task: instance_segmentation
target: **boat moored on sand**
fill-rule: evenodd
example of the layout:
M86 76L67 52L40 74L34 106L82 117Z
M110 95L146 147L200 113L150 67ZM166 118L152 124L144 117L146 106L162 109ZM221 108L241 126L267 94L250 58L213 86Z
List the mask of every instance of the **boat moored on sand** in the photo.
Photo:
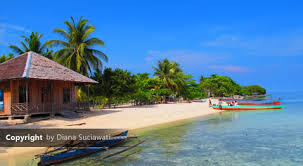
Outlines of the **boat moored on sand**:
M36 155L36 157L40 158L40 162L38 164L39 166L43 166L56 164L76 159L84 157L89 155L95 153L106 150L117 145L126 141L127 139L132 138L138 138L134 136L127 136L128 132L129 131L125 131L108 140L95 142L89 146L85 147L74 147L68 148L65 150L55 153L54 152L61 149L59 148L51 151ZM111 154L104 157L103 158L103 159L108 158L117 154L118 154L135 147L144 142L145 141L142 141L137 144L134 145L115 153L111 153Z

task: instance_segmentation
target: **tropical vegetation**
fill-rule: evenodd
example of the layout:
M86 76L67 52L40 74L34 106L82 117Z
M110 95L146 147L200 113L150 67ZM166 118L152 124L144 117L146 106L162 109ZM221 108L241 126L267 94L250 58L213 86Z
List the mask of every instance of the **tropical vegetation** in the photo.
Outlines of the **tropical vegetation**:
M185 81L186 77L181 68L179 64L175 62L171 62L166 58L162 61L158 61L157 67L153 66L154 71L155 69L154 76L155 76L161 80L164 83L163 88L165 88L169 89L172 93L176 94L176 95L181 93L185 86Z
M0 57L0 64L4 62L13 58L13 54L11 53L10 52L7 56L4 54L3 53Z
M241 94L246 95L254 95L252 94L262 95L266 94L266 89L258 85L250 85L248 86L243 86L241 89Z
M240 94L241 88L242 87L229 77L225 76L218 76L215 74L212 75L208 77L204 77L203 81L200 81L200 82L199 86L207 92L209 96L227 96L231 95Z
M136 91L136 87L135 86L136 80L134 75L130 75L132 74L126 70L118 69L113 70L110 68L106 68L103 73L102 76L100 73L96 72L94 76L92 78L97 81L99 82L99 84L94 86L91 88L93 93L92 93L94 97L101 96L105 96L108 100L108 105L110 108L113 100L114 99L116 103L124 99L129 96Z

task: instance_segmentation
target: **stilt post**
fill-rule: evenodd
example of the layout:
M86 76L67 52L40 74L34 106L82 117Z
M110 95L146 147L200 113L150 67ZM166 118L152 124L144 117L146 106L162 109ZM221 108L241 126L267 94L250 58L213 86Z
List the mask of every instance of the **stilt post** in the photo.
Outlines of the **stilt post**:
M90 112L90 96L89 89L89 85L87 85L87 92L88 96L87 94L88 100L87 98L88 102L88 109Z
M29 91L28 93L29 89L29 81L30 80L26 79L26 111L28 115L29 113Z

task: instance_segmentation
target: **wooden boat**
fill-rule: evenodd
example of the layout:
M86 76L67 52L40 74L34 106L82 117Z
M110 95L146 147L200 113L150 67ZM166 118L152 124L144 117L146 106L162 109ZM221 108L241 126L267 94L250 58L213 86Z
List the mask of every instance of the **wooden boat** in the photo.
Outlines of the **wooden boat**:
M40 158L40 162L37 164L40 166L44 166L56 164L87 156L91 154L96 153L102 151L119 144L123 142L127 139L130 138L134 138L132 137L127 137L128 131L125 131L120 134L108 140L95 142L95 143L88 147L79 148L75 148L71 150L68 150L54 154L42 154Z
M231 104L233 101L237 101L237 104L240 105L279 105L282 103L278 100L265 100L261 101L247 100L227 100L225 101L227 104Z
M259 110L274 109L281 109L284 107L280 105L273 105L271 106L213 106L213 109L222 110Z

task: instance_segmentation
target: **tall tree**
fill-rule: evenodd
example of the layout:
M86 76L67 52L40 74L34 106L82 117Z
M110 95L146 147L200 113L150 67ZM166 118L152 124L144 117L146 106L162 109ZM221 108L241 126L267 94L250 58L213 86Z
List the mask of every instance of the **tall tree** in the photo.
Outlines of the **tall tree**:
M213 96L223 96L239 94L241 89L240 85L238 84L233 80L229 77L225 76L218 76L213 74L209 77L205 77L203 82L199 84L200 88L203 88L206 92L210 92Z
M243 86L241 89L241 93L245 95L250 95L255 94L262 95L266 94L266 89L258 85L250 85L248 86Z
M152 99L152 93L151 89L155 87L151 87L151 86L148 81L152 79L148 77L149 73L138 73L135 78L136 78L136 89L137 87L136 93L133 94L132 97L135 101L136 104L141 104L146 103Z
M58 46L62 48L55 53L55 60L65 66L84 75L88 76L94 72L101 72L102 66L102 61L100 60L108 61L108 57L101 51L94 48L97 46L104 46L104 42L97 38L91 37L96 28L92 25L88 25L88 20L81 18L76 22L72 16L70 21L66 21L64 22L67 27L67 30L57 28L53 30L56 34L57 33L62 36L64 40L51 40L47 42L51 46Z
M155 67L153 66L154 71L155 69L154 76L156 76L164 82L164 88L170 89L173 92L177 94L178 93L184 88L185 82L184 80L185 76L179 64L175 62L170 62L167 58L162 61L158 61L157 67Z
M161 87L163 87L163 83L160 79L156 78L151 78L149 77L149 73L139 73L136 75L136 83L135 87L137 88L136 92L132 95L132 98L135 99L135 103L138 104L150 104L152 100L153 101L160 101L162 96L168 96L169 94L169 90Z
M47 48L47 44L46 41L43 45L41 42L41 39L43 35L44 34L40 34L37 32L32 32L30 36L28 37L23 35L21 36L24 40L25 41L20 41L21 47L19 47L15 45L11 45L9 46L12 50L14 52L18 54L22 54L26 52L31 51L38 53L51 59L52 59L52 56L50 56L50 52ZM46 56L47 55L49 56Z
M95 95L105 96L108 100L109 107L111 107L111 105L113 98L118 98L120 99L129 95L130 95L136 91L136 79L134 75L131 75L131 73L125 70L119 69L112 70L111 68L106 68L101 76L101 74L97 72L96 72L94 76L92 78L100 83L98 84L93 86L92 89L95 93Z
M198 85L193 78L193 76L191 75L185 75L186 86L181 92L181 96L185 99L187 99L191 100L195 98L201 98L206 97L206 94L204 90L199 86ZM201 84L201 80L200 78L200 82ZM203 77L202 75L201 77Z

